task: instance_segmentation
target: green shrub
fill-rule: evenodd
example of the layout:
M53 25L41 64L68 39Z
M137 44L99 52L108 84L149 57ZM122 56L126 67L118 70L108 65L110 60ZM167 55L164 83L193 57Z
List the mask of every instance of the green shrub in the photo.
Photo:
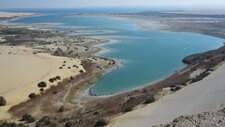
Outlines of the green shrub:
M109 123L104 119L99 119L95 122L94 126L97 127L105 126Z
M55 81L53 80L55 79L51 78L50 77L49 82L53 83Z
M74 77L72 76L71 75L70 80L74 80Z
M30 127L28 126L27 126L21 123L18 124L10 122L3 122L5 123L0 123L0 127Z
M71 122L66 122L64 126L62 127L73 127L74 124Z
M29 98L32 99L36 97L36 94L35 93L31 93L30 95L29 93Z
M58 80L61 80L61 77L60 76L56 76L57 81Z
M64 106L61 106L58 111L59 112L63 112L64 110Z
M175 87L171 87L170 90L172 91L176 91L181 89L183 87L179 86L173 86Z
M35 119L30 115L27 114L23 115L21 120L19 121L25 121L27 123L31 123L35 121Z
M123 110L124 113L132 111L134 109L132 107L128 107Z
M76 65L74 65L72 66L78 68L78 66Z
M38 83L38 87L43 88L47 86L46 82L42 81L43 82Z
M153 96L149 96L149 97L145 99L144 104L147 104L155 102L155 98Z
M47 126L51 124L52 124L52 123L49 117L47 116L43 116L40 120L36 122L35 127L40 127Z
M40 88L40 91L43 92L44 90L44 88Z

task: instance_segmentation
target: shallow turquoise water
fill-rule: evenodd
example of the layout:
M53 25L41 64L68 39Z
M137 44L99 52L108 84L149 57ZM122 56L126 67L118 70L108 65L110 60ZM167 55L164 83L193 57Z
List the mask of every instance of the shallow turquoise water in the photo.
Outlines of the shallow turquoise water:
M192 54L201 52L213 49L220 47L225 40L217 38L196 34L186 33L164 32L157 32L147 31L142 29L138 27L136 23L127 19L120 19L108 17L69 17L64 14L50 14L44 16L19 19L11 22L18 23L62 23L67 26L82 26L89 27L85 29L100 30L111 30L116 31L116 33L110 34L105 34L102 36L114 36L113 39L119 40L119 43L112 44L108 44L101 47L110 49L111 51L101 55L101 56L118 59L122 61L123 65L122 67L103 76L96 84L92 90L93 94L105 94L122 92L128 90L143 86L150 83L161 79L172 74L176 70L183 67L182 59L186 56Z

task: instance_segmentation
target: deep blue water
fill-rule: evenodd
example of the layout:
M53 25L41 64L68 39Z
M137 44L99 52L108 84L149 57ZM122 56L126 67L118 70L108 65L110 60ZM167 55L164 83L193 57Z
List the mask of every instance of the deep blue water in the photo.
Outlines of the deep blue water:
M118 59L122 61L123 65L122 67L105 75L99 80L97 82L95 86L91 91L95 94L105 94L122 92L128 90L143 86L152 82L159 80L168 76L178 69L183 67L182 59L186 56L192 54L201 52L213 49L220 47L224 41L223 39L197 34L187 33L165 32L159 32L147 31L140 28L135 22L128 19L124 19L108 17L72 17L68 16L72 11L63 11L59 13L52 13L47 15L36 17L29 17L16 20L11 22L16 23L62 23L67 26L79 26L88 27L82 29L101 30L111 30L117 32L110 34L104 34L101 36L106 36L106 38L110 35L120 43L109 44L101 46L110 50L111 51L100 55L105 57ZM42 11L39 12L49 12L48 10Z

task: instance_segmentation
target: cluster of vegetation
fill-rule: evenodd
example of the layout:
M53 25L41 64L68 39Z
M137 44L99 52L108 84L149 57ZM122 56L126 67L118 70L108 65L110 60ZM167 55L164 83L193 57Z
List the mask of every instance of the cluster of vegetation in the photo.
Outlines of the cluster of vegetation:
M53 121L52 122L48 116L43 116L40 120L36 122L35 127L39 127L48 126L55 126L55 123Z
M67 121L63 127L75 127L73 122L69 122L71 121L68 122Z
M192 79L190 83L192 83L200 81L206 77L210 74L208 71L205 71L203 72L199 75Z
M47 83L43 81L37 84L39 85L36 85L40 88L45 88L47 85Z
M124 113L132 111L134 109L131 107L127 107L121 111L124 112Z
M84 73L84 71L82 70L78 71L81 73Z
M7 103L4 97L0 96L0 106L5 106Z
M31 123L35 121L35 119L30 115L27 114L23 115L21 120L19 121L25 121L27 123Z
M108 124L108 121L104 119L99 119L95 122L94 126L96 127L100 127L105 126Z
M40 89L41 92L43 92L45 87L47 86L47 83L43 81L37 84L39 85L37 85Z
M59 112L64 112L64 106L61 106L58 111Z
M181 89L183 87L179 86L171 86L170 90L174 92Z
M78 66L76 65L74 65L72 66L78 68Z
M145 99L144 104L149 104L155 102L155 99L153 95L149 96Z
M56 76L56 77L51 78L50 77L49 82L53 83L54 81L61 80L61 77L60 76Z
M31 99L35 98L37 95L35 93L31 93L31 95L30 93L28 97Z
M17 124L18 123L7 122L3 122L5 123L0 123L0 127L30 127L21 123Z

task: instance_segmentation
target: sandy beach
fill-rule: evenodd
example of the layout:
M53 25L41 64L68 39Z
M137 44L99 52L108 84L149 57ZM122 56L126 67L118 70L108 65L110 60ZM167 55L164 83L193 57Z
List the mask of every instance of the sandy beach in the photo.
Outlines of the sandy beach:
M0 107L0 119L8 118L10 114L7 114L7 110L12 106L29 99L28 94L33 93L39 94L40 91L37 85L39 82L44 81L47 83L47 87L44 89L47 89L53 85L56 85L60 81L71 76L75 76L79 74L81 70L85 71L81 65L81 61L79 59L75 59L64 57L58 57L43 53L33 54L33 49L22 46L10 47L12 46L0 46L0 76L1 77L0 84L1 89L0 90L0 95L4 97L7 101L7 105L3 107ZM50 77L51 78L55 77L60 75L61 79L53 83L49 82ZM60 70L59 67L64 67ZM72 66L76 65L76 67Z
M154 125L163 124L171 122L176 118L182 115L189 115L212 111L216 111L223 108L225 105L225 100L221 97L225 96L224 92L225 88L224 82L225 82L224 75L225 77L225 63L217 68L212 74L203 80L199 82L189 85L181 90L180 90L175 93L168 95L157 101L144 107L125 114L117 117L113 118L112 123L108 127L139 127L137 126L145 127L149 127Z

